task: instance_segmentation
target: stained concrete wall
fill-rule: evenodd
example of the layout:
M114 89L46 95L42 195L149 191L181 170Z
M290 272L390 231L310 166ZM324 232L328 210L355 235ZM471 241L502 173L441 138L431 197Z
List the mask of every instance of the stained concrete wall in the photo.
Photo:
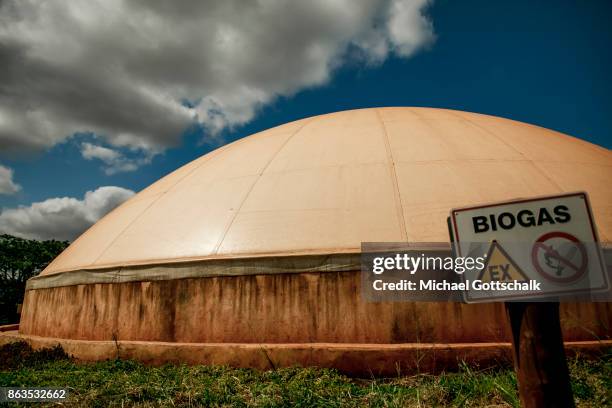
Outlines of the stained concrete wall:
M139 340L196 343L385 343L389 344L423 342L446 343L510 341L503 303L472 305L453 303L368 303L362 300L360 292L360 271L353 272L285 274L169 280L163 281L79 285L32 290L26 293L19 333L47 337L92 340ZM561 308L565 341L611 338L612 304L606 303L578 304L563 304Z
M311 366L334 368L349 375L369 378L373 376L390 376L446 372L460 369L464 362L477 365L479 369L512 365L512 351L510 343L416 344L412 343L396 344L306 343L277 344L195 343L186 343L139 341L95 341L64 339L22 335L14 331L0 332L0 346L9 342L26 341L35 349L61 345L68 354L81 361L97 361L117 358L138 360L146 364L158 365L172 363L223 365L264 370L282 367ZM568 358L572 358L578 354L582 357L599 359L612 345L612 340L595 341L565 342L565 351Z

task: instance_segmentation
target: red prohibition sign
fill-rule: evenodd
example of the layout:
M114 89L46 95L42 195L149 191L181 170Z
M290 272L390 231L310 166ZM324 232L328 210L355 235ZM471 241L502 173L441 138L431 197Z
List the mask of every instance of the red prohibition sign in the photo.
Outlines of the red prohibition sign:
M588 261L587 252L583 243L578 240L575 236L564 232L551 232L543 235L535 241L532 251L532 262L536 270L545 278L552 281L560 283L570 283L578 280L583 276L587 269L587 265ZM571 260L564 257L557 251L545 243L552 238L562 238L571 241L577 248L581 255L581 261L580 265L574 264ZM539 263L538 252L541 250L545 251L547 255L558 261L561 264L574 271L574 274L564 278L555 276L545 271Z

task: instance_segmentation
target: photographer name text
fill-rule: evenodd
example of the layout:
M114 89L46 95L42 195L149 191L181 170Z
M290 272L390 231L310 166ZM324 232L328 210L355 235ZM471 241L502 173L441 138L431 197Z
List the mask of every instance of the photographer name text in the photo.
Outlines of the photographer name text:
M394 282L386 282L382 280L375 280L372 285L374 290L379 291L464 291L468 290L485 291L541 291L541 283L535 280L523 281L500 281L484 282L480 280L466 280L462 282L452 282L445 280L432 280L422 280L418 282L406 280L402 280Z

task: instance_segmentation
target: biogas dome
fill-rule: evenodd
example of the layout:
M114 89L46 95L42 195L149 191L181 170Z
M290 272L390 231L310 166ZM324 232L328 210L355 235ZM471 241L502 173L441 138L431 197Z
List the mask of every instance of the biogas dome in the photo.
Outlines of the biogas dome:
M203 156L149 186L92 226L35 278L29 280L17 336L42 346L60 342L68 353L87 360L113 358L118 355L154 363L181 361L263 368L296 365L328 366L355 373L396 374L398 367L420 366L423 371L445 368L462 360L491 361L510 357L510 333L503 304L366 302L360 294L360 248L362 242L436 242L451 252L446 219L451 208L519 198L579 191L588 192L608 266L612 236L612 153L606 149L554 131L506 119L465 112L423 108L384 108L346 111L299 120L246 137ZM587 349L610 335L612 308L609 303L561 304L562 331L568 348ZM513 214L513 222L538 222L539 214ZM480 228L510 224L509 219L481 221ZM563 208L548 214L554 222L564 219Z

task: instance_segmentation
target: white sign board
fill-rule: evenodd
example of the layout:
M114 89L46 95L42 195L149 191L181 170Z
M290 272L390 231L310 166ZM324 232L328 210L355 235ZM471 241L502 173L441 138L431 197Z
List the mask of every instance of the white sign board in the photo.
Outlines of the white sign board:
M576 294L609 289L609 282L590 208L586 193L576 193L460 208L451 210L450 220L454 243L455 255L460 257L485 255L485 267L479 270L475 269L466 271L461 278L472 283L464 293L466 302L477 302L543 298L562 295ZM503 283L522 282L521 285L501 285L497 282ZM482 291L483 282L492 284ZM514 287L510 290L498 289L502 287Z

